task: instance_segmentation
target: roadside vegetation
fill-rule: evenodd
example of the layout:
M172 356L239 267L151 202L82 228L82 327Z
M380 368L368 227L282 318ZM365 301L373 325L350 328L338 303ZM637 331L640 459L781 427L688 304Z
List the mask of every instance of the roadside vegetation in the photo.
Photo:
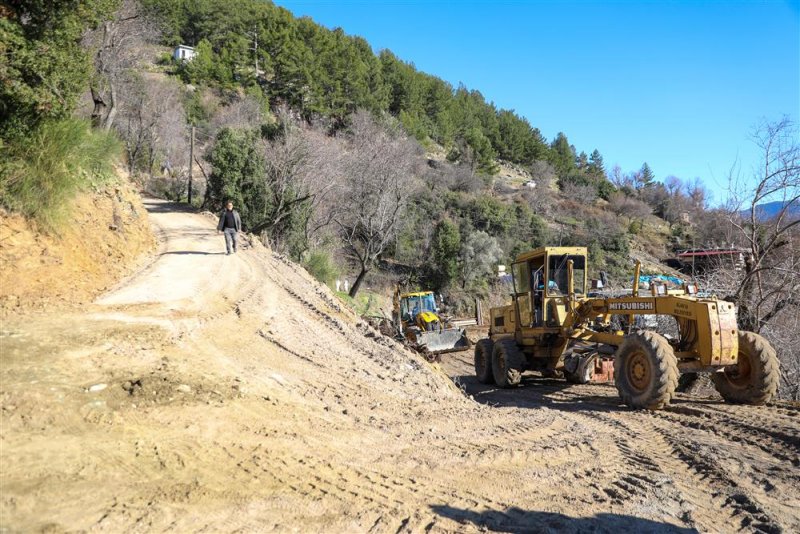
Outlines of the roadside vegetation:
M15 7L0 8L4 15L0 20L0 47L4 60L0 73L0 203L10 210L18 211L33 219L46 231L56 231L64 219L69 202L79 190L107 181L113 174L112 165L119 153L119 140L103 131L91 130L88 121L73 117L78 98L85 89L92 70L89 51L81 46L81 37L84 31L97 25L111 12L114 3L105 1L73 1L53 3L27 2L15 3Z

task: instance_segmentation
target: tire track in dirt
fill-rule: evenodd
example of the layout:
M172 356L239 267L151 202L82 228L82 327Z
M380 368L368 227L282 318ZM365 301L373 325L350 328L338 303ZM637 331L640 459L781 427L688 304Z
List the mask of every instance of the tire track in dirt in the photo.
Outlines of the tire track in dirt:
M682 418L669 415L670 411L638 412L626 410L617 412L620 416L596 412L589 415L575 411L571 414L603 421L610 427L619 429L622 433L635 439L634 447L625 437L613 434L612 438L633 465L645 470L655 469L669 476L672 482L684 497L682 501L696 505L685 518L702 530L719 529L719 510L728 510L726 523L732 530L748 529L760 532L780 532L781 528L777 520L768 513L752 493L735 489L747 485L740 477L730 475L713 460L704 454L696 437L676 429L687 423ZM723 434L721 440L712 425L708 430L710 440L727 450L734 441L727 443L723 440L731 438ZM556 397L567 399L576 395L561 391L551 394ZM653 419L661 419L668 423L669 427L662 427L653 423ZM696 506L710 500L713 507ZM626 417L624 422L619 418L623 413ZM688 484L683 481L683 477L690 478ZM783 507L781 512L785 514L788 510Z
M611 461L593 474L598 486L616 503L638 498L651 499L659 493L662 505L664 497L676 499L682 512L675 515L701 531L740 530L779 532L789 524L798 525L797 514L792 508L792 495L797 493L798 480L787 467L796 456L794 446L798 428L791 419L795 411L793 407L765 408L768 415L762 417L759 408L726 406L718 412L706 407L700 410L680 404L661 412L635 412L619 407L619 401L608 388L593 386L565 386L549 380L535 380L528 377L517 391L481 393L489 404L509 405L525 409L547 408L559 411L566 418L584 423L597 443L605 443L602 454ZM713 459L716 450L744 458L740 465L744 470L728 471L736 466L719 465ZM463 359L449 374L462 373L472 363ZM764 497L765 479L770 476L773 484L771 496ZM763 420L763 427L754 423ZM686 432L687 428L700 433Z
M684 403L674 404L665 409L651 412L653 416L690 429L703 431L718 437L724 437L732 442L753 447L782 462L787 462L796 467L800 465L800 427L793 427L782 418L774 418L761 407L741 406L737 407L739 412L734 415L725 410L702 408ZM552 393L566 400L580 398L580 395L562 391ZM614 405L614 401L610 400L607 405Z
M647 494L654 485L653 475L661 477L678 491L677 498L686 515L682 518L701 531L736 530L751 527L758 531L773 532L780 528L756 503L744 494L734 500L724 493L721 488L731 487L732 481L712 466L687 443L685 434L677 433L680 439L673 438L674 429L665 430L649 422L646 415L628 411L625 422L607 413L580 414L581 416L594 419L617 431L611 437L634 468L651 476L644 477L645 486L633 484ZM630 484L630 473L622 479ZM719 512L727 509L727 514L722 516Z
M750 424L748 420L743 421L717 414L711 414L684 406L676 406L654 414L657 417L694 430L700 430L718 437L723 437L733 442L756 448L780 461L776 463L788 463L795 467L800 467L800 437L796 437L787 432L782 432L768 429L769 421L764 421L764 426L757 428Z

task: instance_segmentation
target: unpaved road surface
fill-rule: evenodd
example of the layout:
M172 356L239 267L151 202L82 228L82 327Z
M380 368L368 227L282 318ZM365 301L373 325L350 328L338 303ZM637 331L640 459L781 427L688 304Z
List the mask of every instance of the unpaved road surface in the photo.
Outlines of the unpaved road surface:
M159 201L146 202L163 248L151 264L80 313L12 317L2 323L0 380L0 531L217 532L396 532L449 531L684 532L800 532L800 410L797 406L736 407L709 400L681 397L669 411L636 413L619 406L612 387L571 385L529 376L518 390L502 391L478 385L472 377L470 353L447 355L441 367L432 366L366 327L299 267L257 246L226 257L212 220Z

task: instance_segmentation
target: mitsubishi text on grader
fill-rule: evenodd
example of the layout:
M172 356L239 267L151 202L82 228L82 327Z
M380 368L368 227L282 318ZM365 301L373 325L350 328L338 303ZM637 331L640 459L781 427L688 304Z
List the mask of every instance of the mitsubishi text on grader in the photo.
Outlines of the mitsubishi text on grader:
M776 393L779 377L779 365L775 352L766 340L757 334L738 330L734 305L722 300L697 296L696 286L686 285L678 290L655 284L645 295L639 292L640 263L636 265L633 288L630 295L611 297L587 295L587 249L582 247L543 247L518 256L512 267L513 291L511 304L491 309L489 337L478 342L475 347L475 371L479 381L505 387L519 385L523 371L535 370L551 374L562 373L574 381L585 381L594 373L603 374L603 360L613 359L614 380L622 402L634 408L659 409L669 404L677 386L680 372L709 372L716 389L727 402L763 405ZM674 317L678 335L667 336L648 330L632 331L636 316L649 314ZM627 332L620 326L624 321L628 324Z

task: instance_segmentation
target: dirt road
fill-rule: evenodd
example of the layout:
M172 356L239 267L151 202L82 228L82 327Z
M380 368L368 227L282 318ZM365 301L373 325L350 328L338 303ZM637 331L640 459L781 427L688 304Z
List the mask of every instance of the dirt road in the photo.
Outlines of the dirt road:
M0 381L0 529L4 531L174 531L183 532L256 531L395 532L492 530L497 531L741 531L800 531L800 410L797 406L734 407L707 400L680 398L672 409L654 413L632 412L619 406L612 387L567 385L530 377L514 392L480 387L472 377L470 354L448 355L439 369L370 330L300 268L258 246L227 257L210 219L152 200L146 205L162 239L162 250L150 265L80 313L14 317L2 323ZM468 395L463 395L447 376L452 376Z

